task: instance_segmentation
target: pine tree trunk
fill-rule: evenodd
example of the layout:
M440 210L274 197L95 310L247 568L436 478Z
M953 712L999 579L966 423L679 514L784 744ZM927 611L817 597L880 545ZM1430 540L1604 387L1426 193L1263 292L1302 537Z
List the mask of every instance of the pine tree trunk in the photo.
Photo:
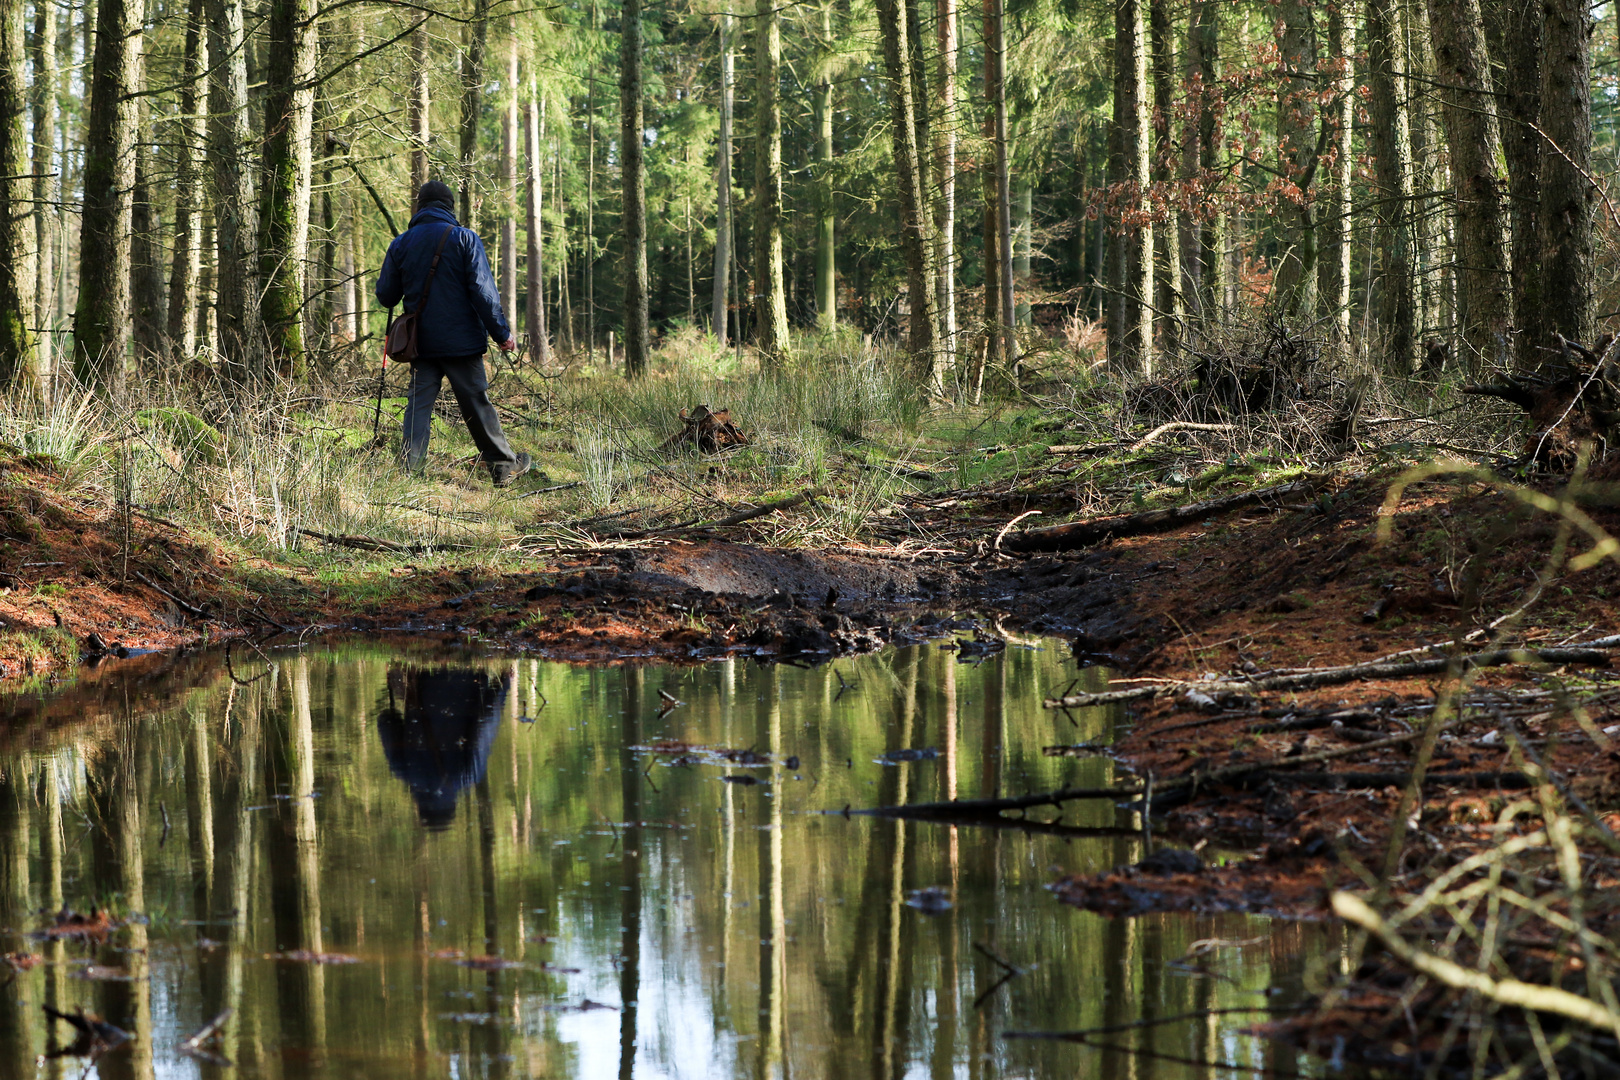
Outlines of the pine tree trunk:
M649 277L647 243L644 141L644 107L642 77L643 44L641 0L624 0L621 9L621 66L620 79L621 137L620 146L623 208L622 231L625 248L625 371L628 378L636 378L645 373L648 361Z
M981 400L985 370L1001 366L1005 359L1004 347L1006 335L1001 315L1002 281L1006 268L1001 259L999 200L999 172L996 153L996 103L1002 84L999 68L1001 57L998 49L1001 42L1002 0L982 0L982 18L985 53L983 69L985 108L982 132L989 153L981 154L978 168L982 183L982 259L984 267L983 306L984 343L972 377L972 401L976 404Z
M1382 336L1387 370L1403 376L1411 372L1415 345L1412 235L1410 218L1413 196L1412 153L1410 118L1403 77L1407 67L1405 13L1399 0L1369 0L1367 17L1368 39L1367 53L1371 147L1376 161L1376 240L1380 262L1377 322Z
M429 180L428 146L430 139L430 101L428 71L430 61L427 28L425 24L410 35L410 84L407 101L407 120L410 136L410 202L413 217L417 208L416 199L419 188Z
M544 164L539 119L544 107L529 96L524 102L523 120L525 159L525 231L527 243L527 266L526 326L537 362L543 364L548 361L550 353L544 294L543 195Z
M1115 7L1113 160L1112 177L1122 212L1111 249L1109 341L1110 361L1118 366L1147 372L1152 369L1154 281L1153 269L1154 229L1146 201L1151 153L1151 119L1147 99L1147 41L1141 0L1119 0Z
M1419 3L1408 10L1408 74L1405 82L1411 106L1412 157L1414 170L1414 198L1410 215L1413 230L1416 265L1418 338L1425 356L1430 355L1430 346L1443 342L1450 347L1447 314L1447 273L1453 261L1449 247L1449 218L1435 193L1450 188L1434 98L1425 93L1434 67L1427 9Z
M518 149L519 87L519 61L516 23L509 18L504 24L505 42L505 67L501 119L501 146L499 168L501 183L501 209L499 253L501 299L511 326L517 327L518 306L517 214L519 205L517 161Z
M171 356L186 361L196 354L196 314L201 258L200 236L202 219L201 176L205 139L203 104L204 74L208 68L205 0L191 0L186 26L185 47L182 74L189 81L180 88L179 117L175 124L177 165L175 222L166 325L166 334Z
M720 90L720 112L715 165L717 191L716 228L713 281L713 296L710 328L722 348L727 344L729 315L728 290L732 258L733 220L731 169L733 130L734 81L733 56L731 48L731 15L723 13L719 16L721 85Z
M153 204L149 178L151 170L151 147L143 136L148 128L143 98L139 110L141 134L137 136L136 172L131 215L131 292L134 346L137 361L144 363L161 363L169 352L166 342L166 321L167 311L161 262L160 224L157 209Z
M946 363L954 370L958 367L956 292L955 280L957 259L955 247L956 205L958 16L956 0L936 0L938 59L937 95L938 101L938 121L934 129L935 155L938 189L935 224L941 344Z
M892 134L900 216L900 246L907 270L910 325L908 348L930 393L942 394L943 366L939 360L936 282L932 272L931 213L923 185L920 161L926 144L918 139L916 83L913 77L913 51L907 37L907 17L896 0L878 0L877 11L889 84L888 90L892 113Z
M1032 266L1033 194L1033 182L1026 176L1021 176L1015 186L1013 236L1014 234L1013 277L1015 292L1014 321L1018 327L1032 326L1032 308L1029 291Z
M813 97L814 119L816 131L816 226L815 299L818 328L824 333L832 332L836 324L835 239L835 208L831 173L833 161L833 91L831 75L824 70L817 80ZM829 57L834 46L831 0L824 0L821 10L821 30L824 47Z
M22 391L31 397L39 392L39 375L31 327L35 312L37 231L32 209L31 149L25 125L27 94L24 76L27 47L23 0L0 1L0 102L5 106L0 121L0 223L0 392Z
M1483 365L1506 365L1509 360L1510 281L1507 270L1505 236L1500 196L1501 181L1497 164L1501 146L1494 113L1494 96L1479 0L1429 0L1439 81L1441 85L1455 191L1460 336L1464 351L1463 362L1468 371L1476 371Z
M1197 0L1198 78L1201 89L1197 138L1201 168L1205 176L1212 176L1219 163L1218 157L1223 133L1220 122L1219 47L1219 0ZM1201 269L1199 287L1203 299L1201 308L1207 319L1222 322L1229 314L1227 302L1226 215L1218 199L1213 199L1214 205L1208 221L1202 224L1199 240Z
M1539 0L1495 0L1483 6L1492 61L1504 72L1495 98L1502 121L1501 135L1508 177L1509 229L1511 234L1510 269L1514 368L1530 372L1540 364L1549 331L1541 301L1542 287L1539 225L1541 136L1531 126L1539 123L1540 113L1543 27Z
M94 53L90 74L89 121L85 139L78 303L74 320L74 370L81 383L108 394L121 394L130 339L130 242L139 100L132 95L141 82L143 67L142 11L129 0L99 0Z
M1541 157L1539 222L1542 259L1542 304L1547 331L1590 344L1594 329L1594 262L1593 218L1598 192L1590 180L1592 159L1590 8L1581 0L1544 0L1541 126L1548 141L1562 152L1544 152ZM1557 354L1544 353L1550 360Z
M998 269L997 280L999 295L996 324L1001 332L1000 356L1015 380L1021 353L1016 333L1012 263L1010 142L1009 137L1006 85L1007 77L1004 0L993 0L995 7L993 25L987 23L987 66L992 53L995 75L991 100L995 193L995 225Z
M780 13L773 0L757 0L755 18L756 81L755 86L755 180L754 267L756 306L756 344L765 365L777 365L786 360L789 348L784 272L784 243L782 219L783 169L780 96L779 89L781 56Z
M465 48L461 61L462 94L459 133L459 184L460 224L478 232L479 201L475 196L475 173L478 149L479 120L483 105L489 0L474 0L471 21L464 25Z
M1278 44L1281 64L1286 73L1278 92L1278 170L1285 184L1277 207L1280 220L1290 222L1284 255L1276 272L1276 286L1286 313L1309 322L1315 319L1317 307L1318 240L1316 228L1313 186L1318 163L1316 147L1319 133L1316 104L1316 39L1307 0L1281 0Z
M1173 176L1174 154L1170 124L1173 115L1176 57L1168 0L1150 0L1149 11L1152 79L1153 85L1151 178L1156 185L1167 185ZM1185 305L1180 290L1179 249L1179 216L1174 200L1170 200L1167 220L1158 224L1155 231L1155 305L1158 309L1159 338L1166 349L1173 350L1178 346Z
M260 224L261 315L274 366L284 375L300 375L305 361L304 312L312 160L311 147L315 90L312 84L317 62L317 37L311 0L270 0L266 73L263 181Z
M1351 273L1353 249L1352 219L1353 203L1353 158L1352 138L1356 99L1353 61L1354 45L1354 25L1342 10L1336 7L1328 12L1328 53L1332 69L1326 72L1334 95L1331 108L1323 110L1324 144L1332 149L1332 162L1323 199L1325 240L1320 269L1320 303L1330 315L1334 331L1340 341L1350 340Z
M216 323L221 351L234 379L246 382L262 378L262 344L259 332L255 238L258 226L252 176L245 159L252 136L249 123L245 41L242 0L207 0L209 21L208 53L216 59L209 90L209 155L213 169L213 213L216 255Z
M60 190L56 154L58 110L57 15L55 5L36 2L34 32L30 45L34 68L34 81L30 88L34 142L32 159L36 264L33 323L38 329L36 361L40 375L55 376L54 352L55 297L58 247L61 236L57 206Z

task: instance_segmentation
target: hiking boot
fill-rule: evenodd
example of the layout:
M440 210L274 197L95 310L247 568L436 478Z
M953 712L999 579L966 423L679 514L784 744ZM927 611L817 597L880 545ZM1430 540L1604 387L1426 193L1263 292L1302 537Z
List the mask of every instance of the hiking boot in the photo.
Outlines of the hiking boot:
M518 452L516 456L516 462L490 462L490 470L494 487L503 487L508 485L517 477L530 469L532 461L531 457L528 453Z

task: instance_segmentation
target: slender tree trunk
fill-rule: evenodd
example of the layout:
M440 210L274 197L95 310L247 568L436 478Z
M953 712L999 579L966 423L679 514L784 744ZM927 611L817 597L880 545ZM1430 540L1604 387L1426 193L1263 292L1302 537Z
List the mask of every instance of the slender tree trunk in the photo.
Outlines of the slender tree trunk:
M621 138L620 147L623 209L622 230L625 246L625 368L627 377L636 378L645 373L648 361L649 277L647 247L644 136L645 123L642 78L642 0L623 0L621 11L621 67L620 78Z
M37 231L33 207L33 186L30 163L31 151L26 128L28 98L24 78L27 45L23 0L0 1L0 137L0 391L22 390L31 396L39 391L39 373L32 329L35 313Z
M833 138L833 86L830 72L824 69L817 79L813 97L814 119L817 137L815 298L818 328L824 333L831 332L836 324L835 235L835 207L831 173L834 153ZM824 0L821 9L821 26L823 46L829 59L834 47L832 13L832 0Z
M366 266L366 233L364 223L366 215L362 210L361 196L351 190L349 226L350 234L348 247L350 264L347 271L353 275L353 293L352 316L353 338L357 345L363 344L369 335L369 298L374 275Z
M954 370L957 366L956 255L955 247L956 201L958 26L957 0L936 0L938 63L937 85L938 121L934 128L934 145L938 191L935 218L941 347L945 363Z
M1032 325L1032 307L1029 294L1032 264L1033 199L1034 183L1028 176L1020 176L1015 186L1013 237L1014 241L1013 264L1013 280L1015 291L1014 325L1025 327Z
M213 170L213 205L216 251L216 325L223 357L238 381L260 379L262 358L257 302L257 277L254 245L257 223L252 176L245 159L250 141L244 24L242 0L207 0L209 19L208 51L215 64L209 91L209 155Z
M782 219L783 165L779 86L781 57L780 14L773 0L757 0L755 15L756 82L755 87L755 186L754 265L756 304L756 345L766 365L778 365L786 360L789 348L784 271L784 244Z
M711 322L711 331L723 348L727 343L729 314L728 289L732 258L733 220L731 169L733 131L734 81L733 56L731 45L731 16L723 12L719 17L720 46L720 113L715 165L717 192L716 225Z
M539 118L544 109L543 100L538 105L532 97L524 102L524 131L526 167L525 188L527 255L527 327L536 361L543 364L549 359L549 337L547 330L544 294L543 225L542 183L544 164Z
M413 215L418 208L416 203L417 191L429 180L430 100L428 73L430 60L427 25L422 25L410 35L410 84L407 101L407 117L410 136L410 203Z
M909 350L931 394L943 393L943 368L938 351L937 290L933 274L931 214L923 185L920 160L926 146L918 137L917 112L920 103L914 97L913 52L907 38L907 20L896 0L879 0L877 9L889 82L895 162L899 197L901 249L907 269L910 312Z
M519 205L517 160L519 136L518 131L519 107L519 61L516 23L513 18L504 22L505 46L505 68L501 120L501 146L499 168L501 182L500 261L500 287L503 306L512 326L517 326L518 302L517 214Z
M1278 47L1284 73L1278 99L1278 169L1285 181L1278 208L1281 219L1292 222L1282 260L1277 270L1277 287L1285 313L1310 321L1315 318L1317 307L1318 239L1316 230L1314 181L1318 163L1317 144L1319 132L1316 103L1316 37L1309 0L1281 0Z
M1368 39L1367 54L1371 139L1376 171L1376 236L1381 265L1377 320L1383 339L1388 370L1402 376L1411 372L1415 343L1412 236L1410 218L1413 194L1411 128L1403 75L1407 66L1405 13L1399 0L1369 0L1367 17Z
M1418 297L1417 322L1419 342L1425 346L1447 339L1446 275L1452 261L1448 246L1448 217L1436 193L1450 187L1433 97L1425 93L1434 68L1427 10L1419 3L1408 10L1408 74L1404 81L1411 106L1411 119L1414 198L1411 211Z
M1006 59L1005 9L1003 0L989 0L994 6L994 18L986 23L986 66L993 62L994 82L991 100L996 214L996 232L999 270L997 280L1000 296L997 321L1002 333L1001 357L1015 380L1020 357L1016 331L1012 269L1011 193L1010 148L1006 87L1007 68Z
M201 174L206 135L203 108L204 74L208 68L205 0L191 0L186 26L183 76L190 81L181 87L179 106L180 115L176 123L178 161L173 254L171 264L166 332L170 355L188 361L196 352L196 311L201 258L200 236L202 219Z
M1460 338L1465 352L1463 362L1471 372L1483 365L1505 364L1509 359L1510 281L1508 277L1498 161L1501 146L1494 113L1494 96L1479 0L1429 0L1439 81L1441 85L1455 190Z
M459 185L460 221L463 226L478 231L479 200L475 196L475 172L478 150L479 119L482 113L489 6L489 0L474 0L472 21L464 26L465 47L461 62L462 101L459 134Z
M304 309L311 175L311 143L315 92L313 84L318 50L312 0L270 0L268 24L269 45L266 70L263 183L260 224L261 316L275 367L284 375L300 375L305 360Z
M169 352L165 339L167 306L164 295L158 213L153 203L149 178L151 170L151 147L144 137L148 129L143 99L140 111L140 132L137 141L135 185L132 200L131 289L134 345L137 360L144 362L160 362Z
M125 362L130 340L130 251L132 194L135 176L138 102L132 95L140 84L143 67L142 11L130 0L99 0L94 57L90 74L89 122L85 141L80 256L79 295L74 324L74 370L80 381L105 393L118 394L123 390Z
M1150 371L1153 363L1154 227L1146 201L1151 153L1151 118L1147 100L1147 44L1141 0L1116 0L1114 49L1115 77L1113 138L1115 146L1113 175L1120 213L1112 254L1109 336L1110 361L1123 368Z
M1152 120L1152 159L1150 175L1156 186L1167 186L1174 175L1174 146L1171 138L1176 64L1175 45L1168 0L1150 0L1149 12L1153 97ZM1167 220L1157 225L1155 232L1155 305L1158 309L1159 340L1166 349L1175 349L1179 343L1181 325L1185 312L1180 287L1179 254L1179 216L1174 201L1170 200Z
M1490 50L1503 75L1496 98L1502 122L1501 135L1508 178L1508 186L1514 367L1522 372L1532 370L1541 363L1541 348L1548 340L1548 325L1541 301L1542 287L1540 238L1539 231L1541 138L1532 125L1539 124L1540 114L1543 27L1539 0L1495 0L1484 7Z
M1333 95L1331 107L1323 111L1324 146L1331 148L1331 166L1323 205L1325 209L1323 257L1320 266L1320 302L1331 315L1332 325L1340 342L1349 340L1350 328L1353 186L1352 128L1356 103L1353 66L1354 26L1342 8L1334 7L1328 13L1328 48L1330 68L1321 72L1330 82Z
M587 117L588 139L587 182L585 215L585 234L583 240L583 265L587 363L594 360L595 329L594 267L596 252L594 229L596 155L596 117L594 105L595 91L595 68L594 59L587 69ZM597 0L592 0L590 22L593 39L597 28Z
M1007 268L1001 259L999 198L999 173L996 151L996 100L1002 84L999 70L1001 34L1002 0L982 0L981 10L984 41L984 108L982 132L988 153L981 155L978 168L982 183L982 259L984 266L983 318L984 326L984 346L971 381L971 397L975 405L981 400L985 370L1004 363L1005 327L1001 316L1002 280Z
M1227 318L1226 214L1220 199L1213 196L1222 136L1221 112L1224 107L1219 80L1219 0L1196 0L1197 73L1201 92L1198 113L1197 141L1200 167L1212 191L1210 213L1200 229L1199 245L1201 309L1207 318L1219 322Z
M56 152L58 109L57 12L54 4L36 2L34 31L31 43L35 79L30 89L33 112L33 211L37 268L34 291L33 325L38 329L36 363L41 375L54 375L56 258L61 235L57 205L60 200Z
M1590 9L1583 0L1543 0L1544 60L1541 95L1542 128L1554 150L1541 155L1539 224L1543 263L1542 300L1546 330L1589 344L1594 332L1594 286L1596 270L1593 236L1593 216L1598 194L1591 180L1592 149L1590 36L1592 30Z

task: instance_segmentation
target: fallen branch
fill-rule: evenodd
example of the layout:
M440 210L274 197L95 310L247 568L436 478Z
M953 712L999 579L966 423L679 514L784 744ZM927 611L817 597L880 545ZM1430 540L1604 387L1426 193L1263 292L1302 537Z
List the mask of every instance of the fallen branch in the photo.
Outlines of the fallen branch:
M1315 481L1308 479L1176 507L1125 515L1114 515L1040 529L1026 530L1005 540L1003 549L1015 552L1061 551L1087 546L1109 538L1144 535L1171 530L1203 518L1271 500L1307 495L1314 489Z
M813 489L802 494L735 513L711 522L696 526L698 528L707 528L728 527L776 512L793 508L821 496L820 489Z
M1065 801L1117 799L1140 795L1141 788L1067 788L1055 791L1015 797L955 800L846 811L844 813L900 819L931 820L951 820L994 817L1005 811L1059 805Z
M139 571L131 571L134 577L175 604L186 614L199 618L206 618L205 610L189 603L157 584L145 575Z
M1329 790L1353 790L1408 786L1413 776L1410 771L1389 770L1389 771L1278 773L1267 780L1280 786ZM1422 781L1425 787L1447 787L1467 789L1525 789L1534 786L1535 781L1522 771L1480 771L1457 773L1426 773Z
M336 545L365 550L382 550L401 553L410 553L413 549L408 545L373 537L330 534L294 525L293 532Z
M1528 983L1515 979L1495 979L1482 971L1471 969L1414 947L1396 932L1359 896L1336 891L1331 898L1332 908L1339 917L1371 933L1402 963L1448 987L1471 992L1503 1005L1563 1016L1604 1031L1620 1033L1620 1016L1595 1001L1556 987Z
M1129 451L1134 452L1142 449L1166 434L1182 431L1229 432L1236 430L1235 425L1176 421L1163 424L1130 446Z
M1311 689L1359 681L1399 679L1444 673L1455 660L1463 670L1523 663L1571 664L1606 667L1611 657L1605 652L1591 648L1549 648L1532 650L1506 649L1477 653L1458 658L1438 657L1395 663L1375 662L1296 672L1260 678L1189 681L1171 681L1119 691L1071 695L1043 701L1045 709L1084 708L1108 704L1136 701L1173 693L1257 692Z

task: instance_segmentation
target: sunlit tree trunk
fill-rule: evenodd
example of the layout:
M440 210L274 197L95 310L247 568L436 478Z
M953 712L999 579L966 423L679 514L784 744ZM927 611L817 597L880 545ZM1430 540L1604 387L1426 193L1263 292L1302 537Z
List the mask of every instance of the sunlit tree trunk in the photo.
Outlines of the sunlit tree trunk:
M1169 0L1150 0L1149 13L1153 97L1150 177L1156 186L1168 184L1174 174L1174 148L1171 137L1171 123L1173 118L1176 59ZM1155 231L1155 302L1160 343L1169 351L1179 345L1181 324L1185 313L1180 287L1179 252L1179 214L1172 199L1165 220L1157 224Z
M501 105L501 145L499 167L501 190L500 242L499 246L500 288L503 307L511 325L516 328L518 312L517 214L519 205L517 160L519 135L519 60L516 22L510 19L504 23L505 45L505 67Z
M1592 162L1591 71L1591 10L1583 0L1544 0L1541 126L1549 143L1559 151L1541 154L1539 223L1542 260L1542 303L1546 330L1589 344L1594 331L1594 287L1597 268L1593 240L1593 215L1599 193L1590 179Z
M34 294L34 326L39 330L35 349L39 373L54 375L57 256L61 235L57 204L61 189L56 156L59 70L57 60L58 39L56 6L52 4L36 2L34 31L30 45L35 75L30 87L33 131L32 182L34 205L35 244L37 261Z
M259 254L261 315L274 364L283 375L300 374L305 360L304 309L309 228L312 137L318 40L311 0L270 0L269 8Z
M910 316L909 350L931 394L942 392L943 366L939 359L936 282L933 274L931 213L922 182L921 157L926 145L918 139L917 111L920 104L914 96L913 55L907 36L907 20L897 0L879 0L877 10L888 77L900 222L900 245L907 269Z
M1482 363L1496 365L1509 359L1510 283L1508 276L1498 163L1501 147L1494 112L1494 96L1479 0L1429 0L1438 78L1442 88L1456 202L1459 326L1465 366L1476 371Z
M936 0L938 67L936 91L938 103L938 121L934 128L934 148L938 190L935 217L941 346L945 363L953 370L957 368L956 252L955 248L956 206L958 25L957 0Z
M1417 329L1420 345L1449 343L1448 279L1452 264L1449 207L1435 194L1450 188L1449 173L1437 116L1437 98L1426 93L1434 66L1427 8L1421 3L1408 8L1408 68L1405 83L1410 106L1414 197L1410 213L1413 235L1417 296Z
M1033 207L1034 181L1027 176L1020 176L1014 185L1013 214L1013 281L1015 292L1014 320L1016 326L1025 327L1032 325L1032 307L1029 292L1032 269Z
M39 390L37 360L32 329L35 313L37 228L34 215L31 151L26 127L28 99L24 76L27 46L23 0L0 0L0 391L22 390L31 395Z
M645 372L648 361L649 279L647 245L644 139L644 106L642 81L643 45L641 0L624 0L621 10L621 170L623 206L622 230L625 247L625 368L627 377L636 378Z
M237 381L253 381L263 376L257 300L257 262L254 245L258 225L252 175L245 158L252 138L250 130L242 0L207 0L209 21L208 54L215 59L209 92L209 153L213 174L213 210L216 257L215 267L216 325L223 355Z
M146 137L150 128L143 103L137 144L135 185L132 202L131 287L134 343L137 360L159 361L170 352L165 342L167 314L161 259L160 224L158 210L154 203L150 178L153 162L150 144Z
M1284 75L1280 81L1278 103L1278 170L1284 183L1277 210L1282 219L1291 223L1275 282L1285 312L1309 321L1316 317L1318 245L1314 184L1318 164L1317 143L1319 135L1316 102L1316 35L1308 0L1282 0L1280 6L1278 48Z
M1109 360L1118 367L1148 371L1152 368L1154 281L1153 267L1154 229L1146 202L1151 152L1151 122L1147 99L1147 39L1141 0L1120 0L1115 4L1113 139L1111 182L1120 193L1121 219L1115 223L1115 234L1110 245Z
M413 214L417 208L416 197L419 188L429 180L428 146L430 138L431 115L428 77L429 49L428 26L424 25L410 34L410 83L407 100L407 120L410 137L410 201Z
M831 172L833 160L833 90L831 72L824 69L818 76L814 91L813 103L817 142L816 232L815 297L818 329L828 333L836 326L835 233L835 208ZM824 0L821 9L821 29L823 46L829 59L834 45L831 0Z
M459 183L460 223L469 229L478 230L479 199L475 195L475 171L477 166L479 123L483 105L489 0L473 0L473 13L470 22L463 25L464 47L461 59L461 112L459 130Z
M1379 257L1380 284L1377 301L1377 321L1383 341L1385 361L1390 371L1404 375L1411 370L1415 345L1412 235L1410 221L1413 192L1411 127L1404 80L1407 63L1405 12L1399 0L1369 0L1367 12L1370 137L1376 168L1376 241Z
M1191 42L1196 40L1196 63L1201 95L1197 115L1197 143L1201 170L1209 177L1218 166L1222 129L1220 121L1219 50L1219 0L1196 0L1194 7L1197 21L1189 36L1189 51L1193 49ZM1226 317L1227 276L1225 211L1218 199L1212 199L1213 204L1208 217L1199 230L1201 306L1206 318L1219 322Z
M544 162L540 128L540 116L544 108L543 102L537 103L532 97L524 102L524 132L526 165L525 186L525 204L527 251L527 325L536 361L543 363L549 359L549 344L544 293L543 181Z
M130 0L99 0L94 57L90 74L89 122L85 140L80 252L79 297L74 320L74 370L81 382L116 395L123 388L125 363L130 341L130 250L132 198L135 177L138 101L132 94L140 84L143 67L142 11Z
M774 0L757 0L755 14L756 79L755 84L755 179L754 270L756 301L756 345L765 364L776 365L787 359L789 347L784 274L783 199L783 161L779 86L781 57L780 14Z
M185 51L181 72L187 81L180 89L179 117L174 126L178 140L175 219L166 328L167 342L172 355L189 360L196 352L196 318L201 257L200 239L202 230L201 169L205 149L204 80L208 65L205 0L191 0L186 24Z
M717 194L716 224L711 321L711 331L723 347L728 341L729 304L728 296L732 257L733 224L731 160L732 154L734 92L734 61L731 46L731 15L722 12L719 17L720 110L715 167Z
M1342 8L1334 7L1328 13L1328 60L1332 67L1324 71L1333 92L1331 108L1323 110L1324 145L1332 149L1332 166L1327 178L1325 197L1319 201L1324 210L1321 225L1325 239L1320 267L1320 302L1331 317L1331 324L1340 341L1348 341L1350 330L1351 276L1353 249L1352 215L1353 207L1353 165L1352 128L1356 104L1353 60L1354 25Z
M1539 124L1540 112L1543 27L1539 0L1495 0L1482 6L1493 64L1502 70L1501 84L1495 88L1507 174L1508 226L1511 235L1509 264L1512 299L1513 366L1525 372L1539 365L1547 335L1547 325L1540 299L1542 293L1540 237L1539 233L1541 137L1532 125Z

